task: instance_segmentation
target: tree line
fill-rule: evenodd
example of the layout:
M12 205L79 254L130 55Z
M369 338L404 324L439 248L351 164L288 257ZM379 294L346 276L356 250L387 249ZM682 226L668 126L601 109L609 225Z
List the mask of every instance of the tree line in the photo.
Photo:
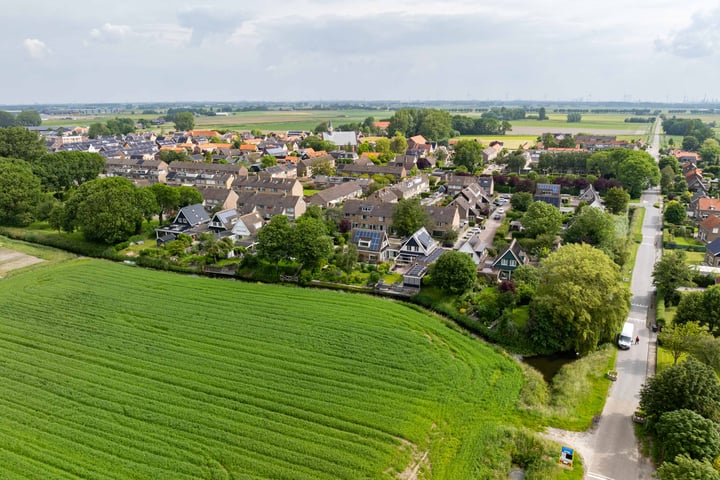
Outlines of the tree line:
M16 126L41 126L41 118L39 112L32 110L24 110L15 114L5 111L0 111L0 128Z

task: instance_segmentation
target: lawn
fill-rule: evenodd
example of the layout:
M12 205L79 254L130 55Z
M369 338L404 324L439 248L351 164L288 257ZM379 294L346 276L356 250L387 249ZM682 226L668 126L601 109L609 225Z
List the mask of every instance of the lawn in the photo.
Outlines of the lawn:
M100 478L112 473L113 478L193 479L198 478L280 478L293 479L392 478L416 464L422 477L440 479L507 478L513 447L506 432L523 421L516 405L524 377L515 361L417 308L370 296L185 276L90 259L79 259L48 264L0 281L0 349L0 455L4 478ZM552 478L545 473L534 478Z

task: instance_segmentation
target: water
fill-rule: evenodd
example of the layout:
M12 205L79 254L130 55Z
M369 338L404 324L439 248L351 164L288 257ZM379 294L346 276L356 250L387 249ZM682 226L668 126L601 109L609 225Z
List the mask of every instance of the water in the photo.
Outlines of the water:
M572 352L565 352L551 355L542 355L530 357L523 357L522 361L541 372L546 382L551 383L554 377L563 366L577 359L577 356Z

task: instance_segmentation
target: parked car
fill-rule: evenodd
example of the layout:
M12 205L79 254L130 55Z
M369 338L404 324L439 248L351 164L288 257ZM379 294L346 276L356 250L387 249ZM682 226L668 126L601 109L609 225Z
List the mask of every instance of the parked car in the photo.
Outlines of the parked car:
M498 208L497 211L498 215L499 214L505 213L505 212L504 208Z
M494 213L493 219L498 220L499 220L503 217L498 213L496 213L495 215Z

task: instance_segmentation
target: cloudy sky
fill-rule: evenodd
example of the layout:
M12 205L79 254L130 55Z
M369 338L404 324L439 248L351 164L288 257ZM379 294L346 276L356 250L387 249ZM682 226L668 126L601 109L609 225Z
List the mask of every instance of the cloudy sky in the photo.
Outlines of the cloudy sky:
M0 47L4 73L0 88L0 104L80 102L360 100L479 99L681 101L720 100L720 1L714 0L211 0L200 2L157 0L99 1L0 0L3 12Z

